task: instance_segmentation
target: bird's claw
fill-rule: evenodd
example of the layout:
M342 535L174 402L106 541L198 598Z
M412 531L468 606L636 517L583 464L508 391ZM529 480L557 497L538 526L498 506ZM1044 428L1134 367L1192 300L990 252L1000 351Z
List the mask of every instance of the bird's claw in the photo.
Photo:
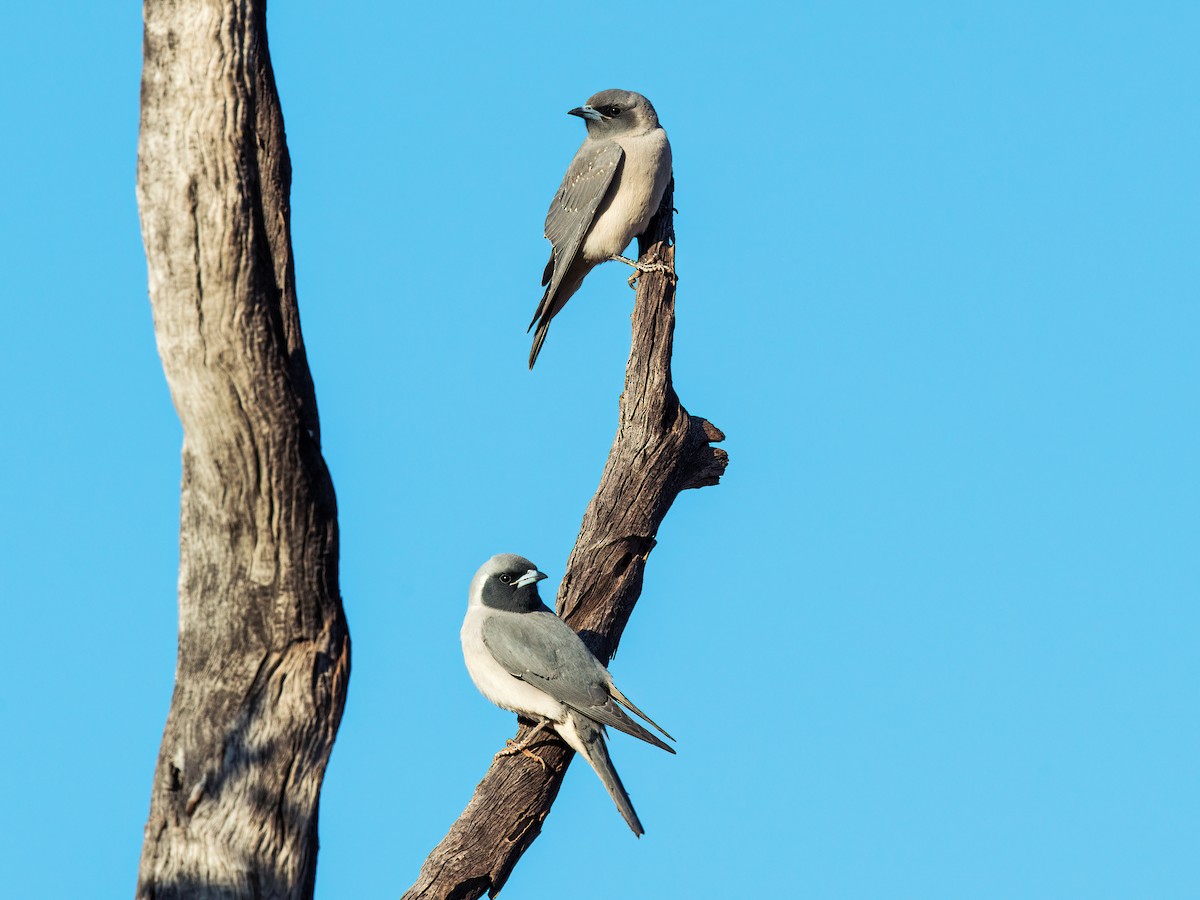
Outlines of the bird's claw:
M650 263L642 263L617 254L612 257L612 261L620 261L634 268L635 272L626 280L631 289L636 289L637 282L641 274L652 272L661 272L674 284L678 282L678 276L672 267L660 262Z
M533 740L550 724L544 720L538 723L520 742L513 739L506 739L506 748L495 754L494 759L511 756L518 754L528 757L538 762L544 771L548 770L548 765L545 760L528 749Z
M543 772L548 772L549 766L545 760L534 752L527 749L521 749L521 754L537 762L540 766Z
M519 754L529 758L539 763L542 768L543 772L548 771L548 765L544 759L526 747L518 745L517 742L510 739L506 741L506 748L495 754L494 759L512 756Z

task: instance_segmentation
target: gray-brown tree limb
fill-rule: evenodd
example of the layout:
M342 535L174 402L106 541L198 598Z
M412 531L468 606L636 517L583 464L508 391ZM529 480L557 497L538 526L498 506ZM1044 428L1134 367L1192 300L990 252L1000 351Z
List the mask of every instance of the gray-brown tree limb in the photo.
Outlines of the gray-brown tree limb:
M145 28L137 186L157 344L183 433L181 497L178 652L175 687L155 772L137 885L138 900L178 898L311 898L316 871L318 794L342 712L350 667L350 641L338 589L338 534L334 490L321 453L315 396L300 331L290 237L290 165L269 54L263 0L144 0Z
M675 283L663 273L655 272L640 276L632 322L633 339L619 411L619 427L597 490L587 509L557 597L557 611L582 637L601 662L610 661L642 589L644 568L662 522L677 495L685 489L717 484L729 460L725 451L710 445L725 438L721 431L703 418L690 416L682 406L672 385L671 360L673 347ZM501 889L521 856L536 838L558 792L573 753L557 736L542 734L531 748L547 763L546 769L520 754L494 760L463 813L425 861L414 885L404 894L405 900L472 900L487 892L494 897ZM640 262L674 265L672 185L664 196L663 206L639 242ZM532 723L522 723L516 739L523 740Z

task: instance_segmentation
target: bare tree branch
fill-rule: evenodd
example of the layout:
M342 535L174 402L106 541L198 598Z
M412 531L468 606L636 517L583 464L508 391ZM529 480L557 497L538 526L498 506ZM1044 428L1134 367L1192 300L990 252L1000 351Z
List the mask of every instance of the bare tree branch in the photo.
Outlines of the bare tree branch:
M557 598L557 610L604 663L611 659L641 591L645 565L661 523L676 496L684 489L716 484L728 463L727 453L710 445L725 438L718 428L684 411L673 388L670 367L673 341L675 286L664 274L652 273L641 276L633 316L633 342L620 404L618 429L597 492L588 507ZM405 900L468 900L500 891L518 860L539 834L574 753L554 735L539 739L534 748L549 766L546 770L519 754L494 761L462 815L428 857ZM662 208L639 243L642 262L665 262L673 268L672 185L665 194ZM521 724L518 740L527 734L531 723Z
M321 454L315 395L300 331L290 239L290 164L267 44L264 0L144 0L145 33L137 185L157 343L183 433L179 597L179 642L175 689L156 768L139 874L137 898L311 898L315 873L319 790L343 708L349 672L349 637L338 590L338 534L334 491Z

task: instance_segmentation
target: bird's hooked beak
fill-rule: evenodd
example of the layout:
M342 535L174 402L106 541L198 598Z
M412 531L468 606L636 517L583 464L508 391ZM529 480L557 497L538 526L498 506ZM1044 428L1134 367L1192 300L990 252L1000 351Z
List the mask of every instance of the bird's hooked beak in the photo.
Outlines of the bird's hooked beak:
M530 569L514 583L514 587L519 588L535 583L548 577L546 574L534 569Z
M568 111L568 114L580 117L589 121L599 121L605 117L597 110L590 106L584 106L575 108Z

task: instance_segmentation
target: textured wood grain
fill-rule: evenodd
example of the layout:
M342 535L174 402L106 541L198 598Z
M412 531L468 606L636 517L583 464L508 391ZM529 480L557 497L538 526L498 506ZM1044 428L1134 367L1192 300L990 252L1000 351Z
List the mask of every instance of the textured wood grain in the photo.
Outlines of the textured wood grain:
M726 452L710 445L725 437L713 424L685 412L673 388L670 369L674 324L675 285L663 274L650 273L640 279L632 321L633 339L619 411L618 429L598 489L588 507L557 598L557 610L604 663L612 658L641 590L644 570L660 525L680 491L717 483L728 462ZM465 900L499 892L517 862L539 833L558 791L573 754L556 736L539 737L533 748L549 764L546 772L526 757L513 756L494 761L461 816L425 861L415 884L404 895L407 900ZM664 262L674 267L672 185L667 191L662 208L639 243L641 262ZM532 723L521 724L517 737L523 738Z
M266 40L264 4L235 0L146 0L137 186L156 338L174 404L183 427L178 652L175 688L156 768L137 885L138 898L310 898L315 874L319 790L344 705L349 669L349 637L338 590L338 537L335 496L321 453L316 403L300 330L290 240L290 164Z

